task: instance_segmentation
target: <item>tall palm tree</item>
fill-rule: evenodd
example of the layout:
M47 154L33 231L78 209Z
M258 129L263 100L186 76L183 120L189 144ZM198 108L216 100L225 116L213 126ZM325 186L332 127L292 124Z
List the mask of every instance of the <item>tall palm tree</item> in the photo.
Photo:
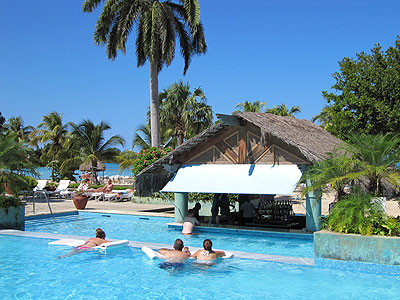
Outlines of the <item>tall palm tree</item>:
M159 95L161 100L160 111L160 119L162 127L166 130L167 135L178 138L178 146L183 143L184 138L189 138L199 133L210 126L212 123L212 107L206 104L206 98L201 88L196 88L191 94L189 83L184 84L181 80L180 82L172 84L169 88L165 90Z
M270 113L281 116L292 116L297 113L300 113L301 111L299 106L294 106L289 110L287 106L284 104L280 104L282 105L275 106L275 107L268 110L268 113Z
M36 143L38 142L43 143L50 142L50 146L48 149L47 155L51 156L52 160L50 165L52 170L52 180L55 181L55 170L56 156L61 148L67 133L67 124L63 124L62 115L54 111L42 117L43 120L31 134L32 138L32 143Z
M136 39L137 66L143 66L148 60L150 64L150 85L151 139L152 146L159 147L161 143L159 111L158 86L158 74L165 65L169 66L173 60L175 52L175 41L179 39L180 50L185 62L184 75L189 67L191 57L195 54L206 53L206 44L202 24L200 20L200 6L198 0L179 0L178 4L170 0L165 1L153 0L106 0L104 5L103 10L97 22L94 36L94 40L97 45L105 45L108 58L114 60L119 49L124 55L126 51L126 41L133 28L136 27L137 34ZM83 4L83 11L90 13L98 6L101 0L86 0Z
M242 111L245 112L264 112L266 104L266 102L262 102L258 101L250 102L246 100L244 103L239 103L234 107L239 107L240 109L240 110L234 112Z
M4 127L6 130L6 135L9 136L13 137L16 141L20 142L25 141L23 142L28 142L30 133L34 130L34 127L33 127L29 125L28 126L24 126L24 122L22 118L23 117L17 116L19 117L13 117L9 119L8 120L4 125Z
M97 183L97 165L98 161L113 160L120 152L114 146L119 145L124 146L124 139L118 135L115 135L106 140L104 136L105 132L111 128L109 124L103 121L99 125L94 125L92 121L88 120L84 120L77 125L73 123L69 123L73 130L72 131L71 146L76 152L75 156L64 161L61 166L62 172L73 166L83 163L86 165L91 165Z

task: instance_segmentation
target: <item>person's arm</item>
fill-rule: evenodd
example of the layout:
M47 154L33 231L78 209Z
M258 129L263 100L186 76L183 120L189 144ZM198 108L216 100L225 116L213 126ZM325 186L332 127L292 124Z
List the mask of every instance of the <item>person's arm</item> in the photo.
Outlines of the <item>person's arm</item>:
M199 226L200 224L199 220L196 218L195 219L195 225Z
M225 252L223 251L213 251L216 253L217 257L221 257L225 256Z
M165 248L160 248L159 250L158 248L158 253L159 253L163 255L169 254L168 253L172 250Z
M190 256L190 257L195 258L197 258L198 254L199 256L200 250L197 250L195 253Z

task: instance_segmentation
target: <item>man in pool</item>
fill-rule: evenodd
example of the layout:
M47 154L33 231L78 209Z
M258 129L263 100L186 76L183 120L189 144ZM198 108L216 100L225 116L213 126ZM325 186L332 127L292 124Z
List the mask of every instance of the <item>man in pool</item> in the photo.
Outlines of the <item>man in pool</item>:
M167 262L174 263L182 263L187 259L190 257L190 253L184 245L182 240L180 239L176 239L174 243L173 249L161 248L157 251L166 257ZM184 249L188 251L183 251L184 247Z
M105 233L102 229L98 228L96 230L96 237L94 238L90 238L83 244L74 248L72 251L67 254L57 257L59 258L63 258L68 257L72 255L77 254L92 248L95 247L99 246L104 243L111 242L107 240L105 240Z
M158 250L159 253L165 256L166 260L166 262L160 263L159 267L162 269L170 269L182 270L183 268L184 262L189 258L191 254L187 247L184 247L183 241L180 239L176 239L174 243L173 249L170 249L162 248Z
M194 253L191 257L196 259L197 261L201 262L203 261L210 262L214 261L220 257L226 256L224 251L216 251L212 250L212 244L211 240L207 239L203 241L203 246L204 250L199 250Z

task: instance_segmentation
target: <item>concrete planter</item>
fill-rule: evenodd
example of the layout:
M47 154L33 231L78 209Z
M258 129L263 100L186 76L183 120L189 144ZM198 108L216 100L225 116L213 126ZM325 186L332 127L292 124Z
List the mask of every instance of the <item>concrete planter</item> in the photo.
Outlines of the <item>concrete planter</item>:
M400 237L367 236L364 236L356 234L341 234L323 230L314 233L314 250L316 258L333 259L351 261L367 262L377 264L400 265Z
M4 208L0 208L0 229L13 229L24 230L25 228L25 203L23 203L23 205L16 207L11 207L6 209Z

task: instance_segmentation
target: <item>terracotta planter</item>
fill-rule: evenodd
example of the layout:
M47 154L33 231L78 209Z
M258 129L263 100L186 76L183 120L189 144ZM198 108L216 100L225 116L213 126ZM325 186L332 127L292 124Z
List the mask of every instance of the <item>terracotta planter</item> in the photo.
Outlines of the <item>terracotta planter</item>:
M85 195L75 195L73 198L74 206L75 204L76 209L85 209L86 206L88 201L88 197Z

